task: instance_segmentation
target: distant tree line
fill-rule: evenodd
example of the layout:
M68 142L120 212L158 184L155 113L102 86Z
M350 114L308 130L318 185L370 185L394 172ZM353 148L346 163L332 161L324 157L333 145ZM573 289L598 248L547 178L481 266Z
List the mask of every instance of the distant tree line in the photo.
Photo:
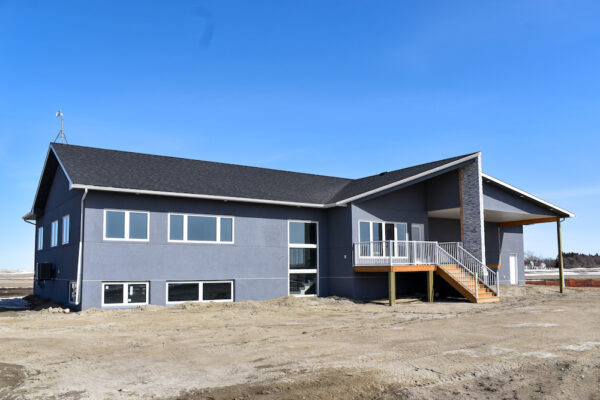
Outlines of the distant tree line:
M572 252L563 252L563 264L564 268L600 268L600 256L598 253L594 254L587 254ZM558 256L555 258L549 258L539 257L530 252L525 252L525 263L528 267L532 261L535 266L540 266L543 262L547 268L558 268Z

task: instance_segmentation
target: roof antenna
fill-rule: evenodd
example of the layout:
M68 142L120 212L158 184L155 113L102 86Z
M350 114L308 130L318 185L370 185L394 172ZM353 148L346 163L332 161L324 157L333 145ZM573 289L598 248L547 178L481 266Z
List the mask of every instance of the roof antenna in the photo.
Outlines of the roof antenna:
M56 113L56 117L60 117L61 119L61 128L56 137L54 141L55 142L59 142L60 140L64 140L64 144L68 144L67 138L66 137L64 133L63 124L64 120L64 116L61 110L59 109Z

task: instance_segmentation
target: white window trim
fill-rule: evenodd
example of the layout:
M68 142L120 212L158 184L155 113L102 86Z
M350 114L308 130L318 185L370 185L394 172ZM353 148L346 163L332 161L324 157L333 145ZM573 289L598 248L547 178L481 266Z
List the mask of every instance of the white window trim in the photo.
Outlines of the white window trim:
M397 225L405 225L406 237L405 242L410 241L410 234L409 229L410 227L408 222L399 222L378 220L374 220L358 219L358 229L357 233L359 243L360 241L360 227L361 223L369 223L369 242L370 242L373 242L373 223L380 223L384 225L382 231L383 237L382 241L394 240L395 241L400 242L400 240L392 239L387 239L385 231L385 224L394 224L394 235L397 239L398 235ZM370 256L361 256L361 258L387 258L388 256L384 254L380 256L378 255L374 255L373 247L372 243L371 243L370 248ZM408 256L404 257L399 256L396 258L408 258ZM398 254L397 250L395 254Z
M71 304L76 304L77 296L78 296L77 289L77 281L69 281L68 284L68 303ZM71 293L72 285L75 285L75 299L71 299Z
M320 286L319 283L319 262L320 264L319 255L319 222L311 220L287 220L287 227L288 235L287 240L288 245L287 254L287 267L288 271L287 288L287 292L288 296L292 295L296 297L315 297L319 295ZM290 248L313 248L317 249L317 260L315 269L290 269ZM290 224L295 222L300 223L316 223L316 244L296 244L290 243ZM293 294L290 293L290 274L316 274L316 294L305 295Z
M149 211L135 210L113 209L104 209L103 216L103 241L116 241L139 242L149 242L150 238L150 220L151 216ZM125 223L124 238L108 238L106 235L106 224L107 220L106 216L107 212L125 212ZM130 230L130 214L133 213L143 213L147 215L147 239L133 239L129 238Z
M56 247L58 246L58 242L59 228L58 220L54 220L51 224L51 234L50 247Z
M171 212L173 213L168 213L167 234L167 240L171 243L181 243L204 244L223 244L230 245L235 243L235 217L228 215L220 215L198 214L194 214ZM189 240L187 239L188 227L188 216L197 217L205 217L216 218L216 241L209 241ZM183 216L183 240L172 240L170 237L170 220L172 215L178 215ZM232 241L221 241L221 218L231 218L232 222Z
M101 301L102 307L121 307L125 306L134 307L146 305L148 304L149 296L149 282L140 282L120 281L116 282L108 281L102 281L101 284ZM123 287L123 303L118 303L104 304L104 285L117 285L122 283ZM127 303L128 290L130 284L144 284L146 287L146 298L144 303Z
M165 287L165 297L167 305L187 303L190 302L196 303L207 302L216 302L220 303L225 302L233 302L235 297L234 291L235 287L233 280L219 280L217 281L205 280L203 281L167 281ZM169 284L195 284L199 285L198 294L199 295L198 300L172 301L169 301ZM231 286L231 298L222 300L203 300L203 287L205 283L229 283Z
M62 236L62 245L68 244L70 240L70 215L68 214L62 217L62 230L61 228ZM66 239L65 241L65 237L66 235ZM64 222L67 221L66 223Z
M43 226L37 228L37 250L39 251L43 250L44 240L44 230Z

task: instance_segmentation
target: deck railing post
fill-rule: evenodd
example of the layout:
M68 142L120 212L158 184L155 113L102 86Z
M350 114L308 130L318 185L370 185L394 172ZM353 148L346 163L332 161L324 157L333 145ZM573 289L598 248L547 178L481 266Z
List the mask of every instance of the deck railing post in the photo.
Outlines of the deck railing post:
M475 272L475 298L478 299L478 274L479 273Z

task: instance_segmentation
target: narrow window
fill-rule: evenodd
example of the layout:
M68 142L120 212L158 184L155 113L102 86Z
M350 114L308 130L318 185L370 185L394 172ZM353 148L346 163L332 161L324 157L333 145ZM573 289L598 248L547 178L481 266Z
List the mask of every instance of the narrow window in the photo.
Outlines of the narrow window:
M172 302L199 301L199 285L198 281L193 283L168 283L167 288L167 302Z
M53 221L51 224L51 247L56 247L58 244L58 221Z
M202 297L203 301L233 301L232 292L232 287L233 282L203 282Z
M62 244L69 244L70 217L69 215L64 215L62 221Z
M169 239L173 241L176 240L184 240L184 216L180 215L172 214L169 220Z
M77 301L77 282L75 281L70 281L69 284L69 301L71 304L75 304Z
M295 295L317 295L318 249L318 229L317 222L289 221L289 261L288 265L289 279L289 293Z
M233 242L233 218L227 217L221 217L220 220L220 241L223 242Z
M39 227L37 231L38 232L37 241L37 250L42 250L43 248L43 227Z

